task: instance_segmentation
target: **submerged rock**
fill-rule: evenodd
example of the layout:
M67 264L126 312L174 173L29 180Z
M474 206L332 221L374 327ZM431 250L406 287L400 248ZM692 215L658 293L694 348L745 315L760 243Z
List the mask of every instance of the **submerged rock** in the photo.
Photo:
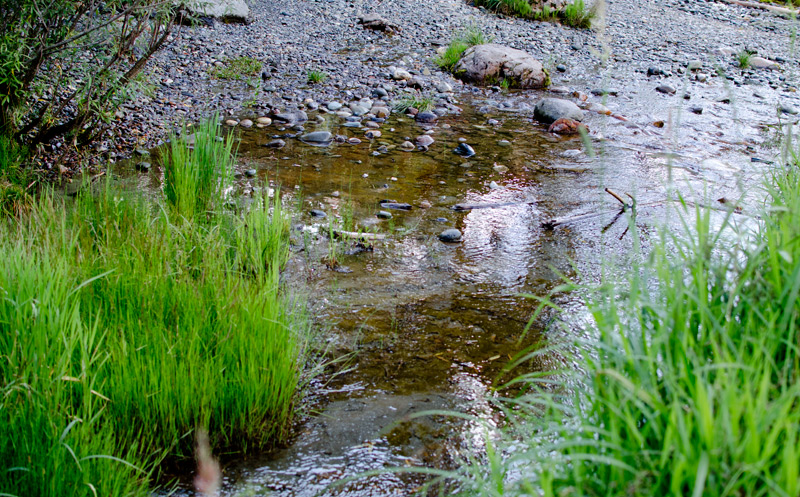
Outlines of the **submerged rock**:
M465 143L460 143L454 151L457 154L466 158L472 157L476 154L473 148L469 145Z
M452 228L444 231L438 236L439 240L446 243L455 243L460 242L462 237L462 233L457 229Z
M319 145L327 145L331 143L333 136L330 132L326 131L316 131L301 136L300 140L306 143L314 144Z
M541 62L526 52L498 44L484 44L474 46L468 49L457 64L454 70L456 76L467 81L483 84L498 84L504 80L513 88L543 88L549 85L549 77Z
M548 129L548 132L563 135L572 135L580 133L580 131L588 132L588 127L572 119L564 118L560 118L551 124Z

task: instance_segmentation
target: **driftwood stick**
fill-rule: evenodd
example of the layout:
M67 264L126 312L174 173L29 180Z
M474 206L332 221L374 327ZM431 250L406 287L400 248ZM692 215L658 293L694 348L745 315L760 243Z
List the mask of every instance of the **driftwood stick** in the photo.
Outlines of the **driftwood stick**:
M321 229L332 234L334 237L344 239L367 241L378 241L386 239L386 234L352 232L330 228L326 226L322 226Z
M592 212L564 218L556 218L541 222L541 226L546 229L552 229L558 226L571 223L577 221L594 218L613 213L613 211L601 211L597 212ZM701 208L705 208L724 213L732 212L734 214L754 219L760 219L760 216L747 213L742 211L740 207L719 207L714 205L704 204L697 204L686 200L686 206L696 206ZM652 207L665 205L668 201L658 201L639 205L639 207Z
M741 0L723 0L724 2L735 5L751 8L761 9L783 14L793 15L797 15L800 13L793 9L778 6L756 2Z
M609 194L617 200L623 207L623 209L629 207L629 204L628 204L621 198L622 197L608 188L605 188L605 192Z

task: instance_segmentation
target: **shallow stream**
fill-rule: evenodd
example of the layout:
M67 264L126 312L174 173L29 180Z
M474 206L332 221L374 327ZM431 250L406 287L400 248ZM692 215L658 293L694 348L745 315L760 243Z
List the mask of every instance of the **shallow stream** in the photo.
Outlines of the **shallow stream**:
M769 138L760 126L768 105L741 104L735 109L718 99L732 90L712 86L692 99L706 101L702 115L681 110L682 100L661 98L650 87L626 88L626 99L610 97L604 103L628 121L588 112L589 139L551 135L522 108L535 102L536 94L499 92L462 97L462 114L441 117L436 124L422 126L409 117L393 115L380 126L381 138L366 140L363 127L343 127L344 120L330 114L312 113L303 132L324 131L362 139L361 144L335 143L321 147L300 142L297 129L272 127L237 130L241 168L236 184L244 203L254 190L268 182L295 214L292 236L294 255L285 273L291 288L304 294L315 321L325 328L313 346L332 355L353 354L345 372L317 377L310 390L311 415L300 422L292 445L264 457L253 457L227 465L224 495L347 496L408 495L422 483L419 476L389 472L333 487L327 485L366 471L417 466L452 468L465 453L479 454L486 434L483 425L435 416L412 417L422 411L447 410L470 413L494 427L502 418L489 400L496 395L491 388L506 364L525 347L548 342L553 315L545 312L526 334L526 326L538 303L522 294L545 296L566 277L589 283L599 280L603 262L629 255L632 244L629 216L604 188L636 198L637 235L644 244L660 225L680 226L678 203L668 201L668 189L679 193L692 205L708 205L721 211L756 185L763 163L750 161L771 153L760 145ZM331 240L329 228L380 234L386 239L368 242ZM428 151L402 151L398 145L429 130L435 141ZM579 319L583 310L578 295L557 296L569 319ZM158 168L132 177L143 188L158 188L161 176ZM524 367L545 370L564 367L559 357L552 357ZM442 243L437 235L452 227L464 234L460 243ZM462 137L477 153L468 159L454 152ZM382 199L410 204L410 211L380 207ZM283 149L268 148L263 145L279 137L287 142ZM454 211L455 204L476 204L482 208ZM552 228L544 225L553 219L567 221ZM380 210L390 212L391 220L376 217ZM501 112L502 101L518 111ZM311 209L327 213L325 218L310 215ZM255 168L255 178L242 173Z

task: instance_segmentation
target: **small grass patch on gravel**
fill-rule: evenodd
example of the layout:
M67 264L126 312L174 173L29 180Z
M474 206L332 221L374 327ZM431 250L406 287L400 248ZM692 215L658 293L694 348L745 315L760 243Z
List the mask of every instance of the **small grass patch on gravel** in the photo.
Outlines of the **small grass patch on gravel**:
M247 79L258 76L262 68L262 63L253 57L244 56L225 61L222 66L211 69L210 72L211 76L218 79L233 80L240 80Z
M324 72L319 70L310 70L307 74L307 79L309 83L314 84L321 83L325 81L329 76Z
M475 5L484 7L492 11L523 18L540 21L560 21L563 25L584 29L591 28L591 22L595 15L594 11L586 7L584 0L575 0L560 11L553 10L546 6L540 9L534 9L528 0L475 0Z
M392 106L394 110L401 113L405 113L409 108L414 108L421 112L429 111L433 109L434 103L433 99L430 97L422 96L411 94L406 94L393 102Z

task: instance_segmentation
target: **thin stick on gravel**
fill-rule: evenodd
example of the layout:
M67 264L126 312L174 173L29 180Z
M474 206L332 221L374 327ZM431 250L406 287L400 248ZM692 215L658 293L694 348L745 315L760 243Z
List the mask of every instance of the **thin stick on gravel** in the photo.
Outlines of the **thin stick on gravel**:
M749 8L753 8L771 11L773 12L792 15L797 15L800 13L796 10L784 7L781 7L773 5L754 2L741 0L723 0L724 2Z

